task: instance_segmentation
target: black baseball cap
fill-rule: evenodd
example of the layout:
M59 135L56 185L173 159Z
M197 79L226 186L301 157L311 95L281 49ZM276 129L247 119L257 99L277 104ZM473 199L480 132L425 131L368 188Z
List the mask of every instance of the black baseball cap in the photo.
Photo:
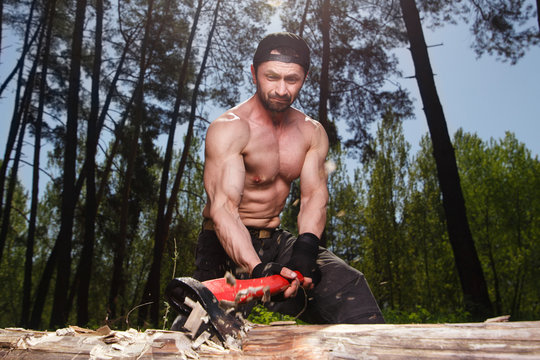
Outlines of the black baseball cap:
M278 61L290 63L295 63L301 65L307 74L310 66L310 50L304 39L290 32L278 32L267 35L261 40L253 57L253 64L257 69L258 65L266 61ZM288 48L292 49L292 55L288 54L271 54L271 51L280 48Z

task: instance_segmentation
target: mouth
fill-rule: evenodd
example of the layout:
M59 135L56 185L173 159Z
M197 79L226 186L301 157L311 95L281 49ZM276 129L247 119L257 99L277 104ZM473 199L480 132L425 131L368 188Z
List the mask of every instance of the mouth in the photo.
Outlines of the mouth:
M290 101L290 98L282 98L274 97L270 97L269 100L272 101L282 103L287 103L287 105Z

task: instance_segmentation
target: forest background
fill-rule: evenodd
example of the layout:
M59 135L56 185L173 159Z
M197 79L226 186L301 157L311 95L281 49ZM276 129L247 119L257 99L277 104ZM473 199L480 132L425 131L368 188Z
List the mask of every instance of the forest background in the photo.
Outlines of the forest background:
M403 74L397 55L416 40L403 20L419 9L424 28L458 23L470 26L472 50L479 56L491 56L511 66L538 48L540 19L533 1L346 1L312 0L283 2L210 0L203 1L1 0L1 62L7 47L16 47L17 62L7 69L2 61L0 101L12 103L13 113L4 113L5 149L0 174L0 327L18 325L38 329L74 324L93 327L106 323L115 328L130 326L166 326L172 316L162 298L163 288L172 276L189 276L193 270L195 245L205 198L202 180L204 132L209 122L221 111L243 100L253 90L249 80L249 64L257 42L280 18L283 29L304 35L312 50L312 69L296 106L323 123L333 144L328 162L330 198L324 241L326 246L365 274L388 322L472 321L490 315L510 314L515 321L540 318L540 243L540 171L538 159L511 131L501 138L484 139L458 128L451 136L471 238L465 261L456 246L441 184L442 179L433 147L442 141L431 132L412 145L405 140L402 122L415 117L415 101L404 84L416 81ZM294 232L299 193L295 184L281 221ZM471 288L466 279L486 293L478 306L470 306ZM476 258L480 267L463 273L463 262ZM415 65L416 77L431 68ZM31 169L22 180L18 170Z

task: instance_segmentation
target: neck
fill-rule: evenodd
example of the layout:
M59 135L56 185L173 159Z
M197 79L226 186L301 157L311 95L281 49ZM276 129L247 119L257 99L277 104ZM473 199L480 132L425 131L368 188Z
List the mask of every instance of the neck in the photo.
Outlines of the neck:
M286 118L285 113L286 115L288 111L278 112L267 110L265 109L265 110L268 114L274 126L282 125L284 122Z

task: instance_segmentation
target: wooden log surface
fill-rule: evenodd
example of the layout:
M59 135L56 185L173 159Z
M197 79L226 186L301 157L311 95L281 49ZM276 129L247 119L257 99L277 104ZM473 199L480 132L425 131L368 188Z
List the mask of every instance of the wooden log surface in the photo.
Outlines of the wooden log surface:
M524 322L448 324L366 325L318 325L254 326L242 340L241 348L225 349L209 339L193 348L194 342L184 333L160 330L134 331L114 331L106 335L74 327L53 332L43 332L20 329L0 329L0 359L212 359L416 359L540 359L540 321Z

